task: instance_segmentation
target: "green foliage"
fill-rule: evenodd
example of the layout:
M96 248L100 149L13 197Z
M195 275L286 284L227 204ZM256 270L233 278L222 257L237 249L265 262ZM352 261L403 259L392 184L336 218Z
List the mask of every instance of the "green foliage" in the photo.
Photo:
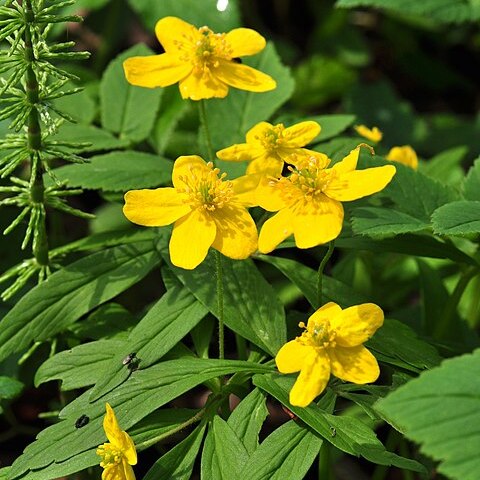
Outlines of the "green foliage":
M444 361L440 367L424 373L418 378L408 383L378 402L375 407L412 440L421 444L422 451L441 462L437 470L450 478L470 480L477 478L480 467L478 453L480 438L478 404L480 396L479 384L477 380L480 361L480 351L476 350L473 354Z
M449 203L437 209L432 217L434 232L441 235L461 235L476 234L480 233L480 201L458 201Z

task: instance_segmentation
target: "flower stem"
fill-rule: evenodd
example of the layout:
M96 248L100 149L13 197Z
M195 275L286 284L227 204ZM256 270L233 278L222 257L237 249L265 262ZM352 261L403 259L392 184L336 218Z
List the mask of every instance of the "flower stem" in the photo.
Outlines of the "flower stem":
M446 334L454 316L458 305L465 290L471 280L479 273L478 268L472 266L465 270L460 277L452 293L445 306L444 312L436 326L434 333L434 338L443 338Z
M26 95L30 110L28 118L27 131L28 147L30 151L31 176L30 185L30 199L36 208L43 212L44 195L45 189L43 181L43 168L40 156L40 152L42 148L41 129L39 118L38 106L39 98L39 88L37 76L33 67L36 60L32 42L32 30L35 19L35 14L33 10L31 0L24 0L26 25L24 38L25 42L25 59L28 65L25 76L26 84ZM48 241L46 231L45 214L38 215L34 226L35 230L33 249L34 256L39 265L44 266L49 265L49 260Z
M335 242L331 241L329 244L328 249L325 255L320 263L318 270L317 283L317 308L321 307L323 302L323 275L324 269L328 261L332 255L334 250Z
M206 142L208 159L210 162L214 163L215 157L214 151L208 126L206 111L205 101L203 100L198 101L199 107L199 112L200 120L204 134L205 142Z
M223 294L224 296L223 282L222 261L222 257L219 251L215 250L216 281L217 299L217 315L219 323L219 358L224 360L224 301Z

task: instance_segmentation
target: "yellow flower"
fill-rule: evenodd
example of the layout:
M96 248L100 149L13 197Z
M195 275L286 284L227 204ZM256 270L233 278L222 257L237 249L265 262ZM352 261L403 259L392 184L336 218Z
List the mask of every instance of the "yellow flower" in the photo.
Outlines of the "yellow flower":
M178 82L182 97L197 100L215 97L223 98L227 95L229 86L255 92L264 92L276 88L276 82L269 76L255 69L235 61L238 57L256 54L265 47L265 39L255 31L247 28L238 28L226 33L214 33L207 27L198 28L176 17L165 17L157 22L155 29L156 35L166 53L145 57L134 57L127 59L124 63L125 74L128 82L134 85L151 88L168 86Z
M418 167L418 158L416 153L414 149L408 145L403 146L397 146L392 148L386 156L387 160L399 162L416 170Z
M246 161L251 162L247 169L247 174L266 173L277 177L281 174L284 162L295 164L310 157L318 157L323 155L317 152L301 148L312 141L321 131L320 125L313 121L305 121L287 128L282 124L272 125L266 122L260 122L247 132L246 143L233 145L217 152L218 158L228 161Z
M251 180L246 176L230 181L225 180L226 173L219 175L219 168L214 168L211 162L207 163L199 156L180 156L175 162L172 175L173 187L128 191L125 196L124 214L131 221L142 226L163 226L175 223L169 245L170 257L173 264L186 269L193 269L204 260L211 246L226 256L235 259L246 259L257 249L257 228L245 206L253 206L248 199Z
M359 153L359 146L346 157L331 168L327 168L330 162L327 156L316 157L295 168L289 167L292 173L287 177L261 182L256 191L256 201L260 206L269 211L279 212L265 222L259 236L259 250L263 253L267 253L275 249L277 245L293 233L298 248L310 248L335 239L341 232L344 215L344 211L341 202L355 200L380 191L389 183L396 171L395 166L389 165L361 170L356 170Z
M290 393L290 403L295 406L306 407L324 390L329 380L331 373L340 379L358 384L370 383L376 381L379 375L379 368L376 358L362 344L368 340L383 323L384 317L382 309L375 304L367 303L350 307L344 310L335 303L330 302L319 309L310 317L306 326L302 321L299 326L306 329L300 336L284 345L278 352L275 360L280 373L293 373L301 371Z
M377 143L381 141L383 136L383 133L376 127L372 127L374 128L370 129L364 125L357 125L359 126L354 126L355 131L360 135L369 140L375 143Z
M106 402L106 414L104 418L103 425L105 432L109 442L99 446L96 453L102 458L100 466L104 468L102 475L102 480L135 480L135 475L131 466L137 464L137 455L134 443L131 438L126 432L121 430L112 407Z

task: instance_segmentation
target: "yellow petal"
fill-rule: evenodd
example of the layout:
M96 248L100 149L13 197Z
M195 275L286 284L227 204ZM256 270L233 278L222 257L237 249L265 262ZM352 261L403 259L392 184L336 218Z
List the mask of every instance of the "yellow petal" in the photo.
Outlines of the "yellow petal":
M236 144L229 147L221 150L216 153L216 155L219 159L229 161L251 161L263 155L264 155L264 149L252 145L247 143L241 144Z
M303 363L301 371L290 393L289 399L291 404L295 406L306 407L323 391L328 383L330 375L330 361L328 356L323 349L310 349L309 354Z
M374 128L370 129L364 125L357 125L359 126L354 126L355 131L360 135L369 140L375 143L377 143L381 141L383 136L383 133L376 127L372 127Z
M124 437L123 442L124 447L123 448L123 454L130 465L136 465L137 463L137 454L134 442L128 434L127 432L123 432Z
M295 212L293 216L293 230L297 247L302 249L309 248L326 243L338 237L342 229L344 213L342 204L323 195L318 197L311 200L303 200L302 204L295 206Z
M170 259L175 266L190 270L198 266L205 258L216 236L216 228L215 223L208 214L201 209L196 209L175 223L169 245Z
M176 58L167 54L160 54L162 55L142 56L132 57L127 59L123 62L123 66L126 79L132 85L150 88L161 87L165 87L178 82L190 74L192 66L185 62L181 62Z
M136 224L146 226L162 226L169 225L190 212L190 206L184 202L186 195L177 193L175 188L166 187L157 189L132 190L125 194L125 204L123 208L123 212L127 219Z
M327 168L331 160L325 154L311 150L302 148L279 148L276 152L277 154L284 162L289 163L301 168L302 163L311 161L313 158L317 162L318 168Z
M212 246L226 256L233 259L244 259L248 257L257 250L258 237L256 225L246 208L229 204L219 209L212 213L212 217L216 224L216 236Z
M418 167L418 158L416 153L414 149L408 145L403 146L397 146L392 148L387 155L386 158L391 161L396 161L403 164L408 166L416 170Z
M266 221L263 225L259 235L258 248L261 253L268 253L272 251L284 240L292 234L292 230L293 214L291 210L287 208L285 208Z
M272 77L244 64L239 64L232 61L219 60L219 65L214 71L214 75L227 85L240 89L255 92L263 92L275 89L276 87L276 83Z
M266 42L264 37L254 30L246 28L238 28L228 32L225 36L225 40L229 45L232 50L232 57L241 57L256 54L265 48Z
M164 17L157 22L155 28L156 36L166 52L171 52L176 54L180 52L185 43L194 45L195 41L199 34L197 28L190 24L176 17Z
M338 345L345 347L351 347L359 345L365 342L372 337L376 330L383 325L384 317L382 309L373 303L367 303L350 307L340 312L330 319L331 328L336 331L336 340Z
M246 207L258 206L256 194L256 190L259 184L263 177L263 174L249 174L237 178L232 181L232 184L235 195L235 202L236 202Z
M133 464L131 463L126 461L125 457L123 460L122 458L122 463L124 479L127 480L135 480L135 475L131 466L129 466Z
M285 183L285 185L281 185L279 181L270 178L267 176L262 178L257 187L256 194L258 205L268 211L277 211L287 207L288 205L286 202L283 186L289 187L289 185ZM295 187L291 190L294 191Z
M263 150L265 150L261 141L273 128L273 125L267 122L263 121L258 123L249 130L246 135L246 140L248 144L257 144L261 146Z
M205 161L199 155L189 155L187 156L181 156L177 158L174 164L172 175L172 179L173 185L177 188L183 189L187 186L182 179L185 178L191 181L193 176L199 177L209 172L210 169Z
M275 360L277 367L280 372L285 374L294 373L301 370L303 365L312 349L312 347L309 347L301 343L295 339L283 345L278 352L275 358Z
M181 96L185 99L189 98L193 100L198 100L212 98L224 98L228 93L228 86L222 81L211 73L209 69L199 73L193 72L181 81L179 85Z
M102 475L102 480L126 480L124 474L124 470L122 466L117 464L111 464L113 465L109 465L103 470Z
M332 178L328 185L323 190L326 195L331 198L340 201L349 201L356 200L380 191L387 186L393 177L396 171L393 165L384 166L352 171Z
M321 130L320 126L317 122L311 121L305 121L292 126L285 129L283 133L283 137L281 143L282 147L295 148L304 146L311 142L314 138L318 136Z
M358 384L372 383L377 380L380 372L376 358L362 345L352 347L345 347L337 346L336 348L327 350L330 357L332 372L335 376L343 380Z
M315 328L315 326L319 326L327 321L331 321L334 317L341 313L342 311L341 307L337 304L333 302L328 302L311 315L308 320L307 329L311 330Z
M353 171L356 169L360 151L360 148L357 147L348 154L344 159L333 166L332 169L338 174L342 174Z
M106 414L103 420L103 427L105 432L108 439L111 444L118 448L122 447L124 443L124 432L120 428L115 414L112 408L109 403L106 403Z
M246 172L249 175L258 174L262 174L266 177L272 177L276 178L280 176L284 166L284 162L275 156L263 156L259 158L252 161L248 166Z

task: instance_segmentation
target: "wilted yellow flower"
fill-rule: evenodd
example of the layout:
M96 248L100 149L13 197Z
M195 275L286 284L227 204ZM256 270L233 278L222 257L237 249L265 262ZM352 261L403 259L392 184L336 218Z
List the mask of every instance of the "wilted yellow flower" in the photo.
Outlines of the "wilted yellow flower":
M112 407L106 402L106 414L104 418L103 425L105 432L109 442L99 446L96 453L102 458L100 466L104 468L102 475L102 480L135 480L135 475L131 466L137 464L137 455L134 443L131 438L126 432L121 430Z
M391 161L395 161L403 164L412 168L416 170L418 167L418 158L416 153L414 149L409 145L403 146L397 146L392 148L387 155L386 158Z
M344 212L341 202L356 200L380 191L390 182L396 170L394 166L389 165L361 170L356 170L359 153L359 146L346 157L331 168L327 168L330 162L326 155L310 159L302 165L290 169L292 173L287 177L261 182L256 192L256 201L260 206L269 211L279 212L265 222L259 236L259 250L263 253L268 253L293 233L298 248L310 248L333 240L340 234L343 222Z
M375 143L377 143L381 141L383 136L383 133L376 127L372 127L374 128L370 129L364 125L356 125L358 126L354 126L355 131L360 135L369 140Z
M155 29L157 38L166 52L159 55L133 57L126 60L123 64L127 81L133 85L151 88L168 86L178 82L182 97L197 100L218 97L222 98L227 95L229 86L255 92L264 92L276 88L276 82L269 76L253 68L235 61L238 57L252 55L261 51L266 45L265 39L255 31L247 28L238 28L226 33L214 33L207 27L198 28L176 17L165 17L157 22Z
M299 326L306 329L300 336L284 345L278 352L275 359L279 371L286 374L301 371L290 393L290 403L295 406L306 407L325 389L331 374L343 380L358 384L370 383L376 381L379 375L379 368L376 358L362 344L368 340L383 323L384 317L382 309L375 304L367 303L350 307L344 310L336 303L330 302L319 309L310 317L306 326L302 321Z
M321 131L320 125L313 121L306 121L286 128L281 124L273 125L267 122L260 122L247 132L246 143L237 144L217 152L218 158L228 161L248 161L247 174L266 173L277 177L281 174L284 162L295 164L310 157L322 157L318 152L302 148L313 140Z
M226 256L235 259L246 259L256 250L258 237L256 226L245 206L252 206L248 192L250 179L246 176L230 181L225 180L226 173L219 175L219 168L214 168L211 162L207 163L199 156L180 156L175 162L172 175L173 187L128 191L125 196L124 214L131 221L142 226L163 226L175 223L169 245L170 257L173 264L186 269L193 269L204 260L211 246Z

